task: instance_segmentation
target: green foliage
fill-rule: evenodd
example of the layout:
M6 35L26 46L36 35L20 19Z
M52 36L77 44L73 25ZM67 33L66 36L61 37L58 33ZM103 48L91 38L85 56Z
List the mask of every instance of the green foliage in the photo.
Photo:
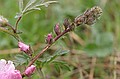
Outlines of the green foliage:
M15 17L15 18L19 18L20 17L24 15L22 14L26 14L32 12L30 11L41 10L41 8L39 7L43 6L48 7L49 4L57 2L58 1L50 1L44 2L44 0L29 0L29 1L24 8L23 4L23 0L19 0L19 7L20 13L18 13Z
M60 61L55 61L51 62L53 63L56 70L60 73L62 71L67 70L65 71L70 71L71 70L69 66L66 62Z
M55 51L53 55L48 57L44 57L43 59L39 60L39 61L41 65L42 68L44 65L48 65L49 63L54 61L55 59L56 58L63 55L67 54L69 51L68 50L58 49L59 50ZM39 64L38 61L37 64Z
M97 34L94 36L93 37L92 42L88 43L84 49L87 53L88 54L91 56L105 56L113 52L113 34L109 33L100 33L102 34Z
M27 55L23 53L22 55L20 54L16 55L15 58L14 62L16 66L26 64L30 61L30 57Z

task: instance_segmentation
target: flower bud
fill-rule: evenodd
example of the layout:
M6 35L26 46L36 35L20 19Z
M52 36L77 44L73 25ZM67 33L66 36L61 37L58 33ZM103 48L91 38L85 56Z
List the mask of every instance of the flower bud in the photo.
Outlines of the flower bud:
M2 16L0 14L0 27L2 27L7 26L8 20Z
M73 31L75 27L75 24L73 22L67 27L71 30L69 31Z
M25 75L28 76L32 75L35 70L36 70L36 67L33 65L32 65L25 70Z
M67 19L65 19L63 24L65 28L65 31L67 29L70 24L69 20Z
M31 56L32 55L32 51L29 45L27 45L21 42L18 42L18 46L20 49L22 51Z
M53 38L52 34L48 34L46 38L46 43L51 44L53 42Z
M54 28L54 30L57 36L58 35L61 33L61 29L60 28L59 23L57 23Z

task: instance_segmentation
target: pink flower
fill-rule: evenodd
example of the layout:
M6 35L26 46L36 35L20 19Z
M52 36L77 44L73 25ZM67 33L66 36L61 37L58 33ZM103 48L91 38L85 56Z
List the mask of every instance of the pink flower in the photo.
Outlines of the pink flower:
M22 77L20 73L20 71L16 70L15 71L15 67L12 61L8 61L8 63L6 60L2 59L0 61L0 79L22 79Z
M35 70L37 68L33 65L32 65L26 69L25 72L26 76L30 76Z
M21 42L18 42L18 46L20 49L22 51L27 53L30 49L28 48L31 48L27 45Z

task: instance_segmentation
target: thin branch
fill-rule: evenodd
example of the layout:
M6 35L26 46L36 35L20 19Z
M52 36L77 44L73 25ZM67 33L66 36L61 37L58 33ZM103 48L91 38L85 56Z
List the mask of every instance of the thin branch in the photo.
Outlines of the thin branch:
M17 32L18 24L22 18L22 16L20 16L17 20L15 24L15 34Z
M7 23L7 27L8 25L13 31L15 34L15 30L11 24Z
M2 27L0 27L0 30L11 35L12 36L18 41L19 41L19 36L17 34L13 33Z
M61 37L66 34L66 33L70 31L70 29L66 29L68 30L65 30L60 34L53 39L54 40L53 43L49 44L48 44L44 47L42 51L35 56L34 57L29 63L27 67L26 68L32 65L44 52L48 50L46 49L49 49L52 45L54 43ZM24 78L25 74L25 73L23 73L22 75Z
M47 47L46 45L43 50L37 55L36 55L28 65L27 67L31 66L43 53L52 45L48 44L47 43Z
M43 53L56 41L62 36L68 32L69 30L70 29L66 30L59 35L54 38L54 42L50 44L47 44L41 52L33 58L33 60L29 63L27 67L31 66Z
M54 42L58 40L61 36L65 35L66 33L70 31L70 29L68 29L66 30L54 38Z

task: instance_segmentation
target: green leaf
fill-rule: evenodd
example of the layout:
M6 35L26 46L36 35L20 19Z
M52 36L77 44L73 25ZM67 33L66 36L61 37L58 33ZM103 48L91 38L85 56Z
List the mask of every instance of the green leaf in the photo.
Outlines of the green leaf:
M113 35L110 33L102 33L100 34L99 34L96 36L95 43L96 44L99 46L102 46L109 45L113 44L114 39L113 41Z
M66 64L62 64L61 67L61 69L69 71L71 70L69 66Z
M56 71L60 73L60 66L58 64L54 64L54 66L56 70Z
M28 55L24 54L23 55L19 54L15 56L15 58L14 62L16 66L19 65L21 65L28 62L30 59Z
M48 1L41 4L35 6L42 6L42 5L46 7L50 6L48 5L52 3L57 3L59 1Z
M56 51L55 51L54 55L61 56L61 55L65 55L65 54L69 53L69 50L65 50L59 49Z
M101 34L97 34L95 37L93 42L89 43L85 46L84 50L88 55L93 56L101 56L99 57L103 56L102 57L107 55L113 52L113 35L110 33L103 33Z
M62 61L55 61L51 62L53 63L57 70L58 71L63 70L70 71L71 70L69 66L66 62ZM57 67L56 68L56 66L57 66Z
M58 49L58 50L54 52L54 55L49 57L46 62L49 63L55 59L56 57L64 55L68 53L69 51L70 50L66 50Z
M36 2L36 0L30 0L27 4L24 10L25 10L30 7L30 6Z
M46 58L46 56L44 59L38 60L43 63L41 63L42 65L43 67L45 64L49 64L51 62L55 60L55 58L58 58L56 57L61 56L66 54L70 51L69 50L65 50L59 49L55 51L53 55Z
M41 10L40 6L41 7L42 6L46 6L46 8L49 4L57 2L58 1L50 1L44 2L44 0L29 0L29 1L26 5L24 9L23 6L23 0L19 0L19 8L20 12L16 14L18 15L15 16L15 18L18 18L24 15L36 10Z
M23 9L23 0L19 0L19 9L21 13Z

